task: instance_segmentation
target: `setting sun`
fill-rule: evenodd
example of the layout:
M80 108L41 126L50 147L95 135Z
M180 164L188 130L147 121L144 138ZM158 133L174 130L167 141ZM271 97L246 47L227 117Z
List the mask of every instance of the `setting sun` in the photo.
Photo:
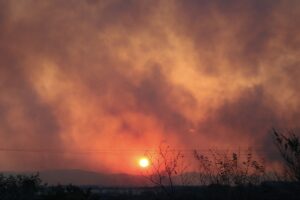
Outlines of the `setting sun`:
M147 158L141 158L139 161L139 166L143 168L147 168L149 165L149 159Z

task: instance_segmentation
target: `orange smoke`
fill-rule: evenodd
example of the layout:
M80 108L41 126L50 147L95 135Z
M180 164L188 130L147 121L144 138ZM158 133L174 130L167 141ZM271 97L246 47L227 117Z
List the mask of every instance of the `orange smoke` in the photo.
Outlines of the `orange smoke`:
M246 3L231 1L225 4L220 1L129 1L118 0L106 1L45 1L33 2L29 0L20 2L12 0L0 3L0 134L0 146L4 148L21 149L37 149L42 152L0 152L0 170L21 170L67 168L80 168L98 171L123 172L135 173L137 169L136 159L142 156L147 149L156 149L162 141L166 141L175 148L234 148L251 146L263 150L263 155L271 161L275 159L271 138L267 131L272 127L287 128L296 128L300 118L299 93L299 46L300 36L297 20L300 16L300 4L296 1L250 1Z

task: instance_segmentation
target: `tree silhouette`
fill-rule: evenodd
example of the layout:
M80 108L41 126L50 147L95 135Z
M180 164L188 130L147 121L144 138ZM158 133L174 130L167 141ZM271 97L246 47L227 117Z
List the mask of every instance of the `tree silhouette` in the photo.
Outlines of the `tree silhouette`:
M148 180L157 187L161 188L164 193L170 198L168 199L173 199L175 194L175 185L181 184L182 185L187 182L185 175L185 171L186 167L183 160L184 156L181 151L171 149L169 145L162 143L159 147L157 151L153 152L146 152L145 155L150 161L150 166L145 175ZM175 177L180 178L181 183L175 182Z
M41 180L38 173L37 174L29 175L18 175L14 176L12 175L8 176L4 176L2 173L0 176L0 199L3 200L31 200L35 199L36 195L40 189L42 185L41 184Z

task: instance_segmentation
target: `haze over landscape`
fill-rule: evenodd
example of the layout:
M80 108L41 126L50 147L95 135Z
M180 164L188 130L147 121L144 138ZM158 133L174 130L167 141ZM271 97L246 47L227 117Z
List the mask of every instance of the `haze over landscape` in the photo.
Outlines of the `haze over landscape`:
M269 132L272 128L300 130L300 50L300 3L296 0L267 0L235 1L185 0L157 1L147 0L135 1L131 0L39 1L1 0L0 6L0 171L34 171L60 169L79 169L104 173L118 173L141 174L137 161L148 149L156 149L162 142L166 142L174 148L187 150L216 148L223 149L245 149L250 147L270 164L277 163L276 150Z

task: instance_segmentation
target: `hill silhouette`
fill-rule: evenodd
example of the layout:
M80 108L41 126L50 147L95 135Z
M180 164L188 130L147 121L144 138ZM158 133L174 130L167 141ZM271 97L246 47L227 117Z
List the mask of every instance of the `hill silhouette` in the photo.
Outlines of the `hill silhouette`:
M123 174L122 173L116 174L101 173L83 170L77 169L60 169L58 170L47 170L39 172L40 178L45 182L51 185L61 184L64 185L72 184L75 185L96 185L102 187L132 187L145 186L150 185L145 177L137 175ZM20 172L6 172L3 174L20 174ZM21 172L21 174L32 174L35 172L26 171L28 172Z

